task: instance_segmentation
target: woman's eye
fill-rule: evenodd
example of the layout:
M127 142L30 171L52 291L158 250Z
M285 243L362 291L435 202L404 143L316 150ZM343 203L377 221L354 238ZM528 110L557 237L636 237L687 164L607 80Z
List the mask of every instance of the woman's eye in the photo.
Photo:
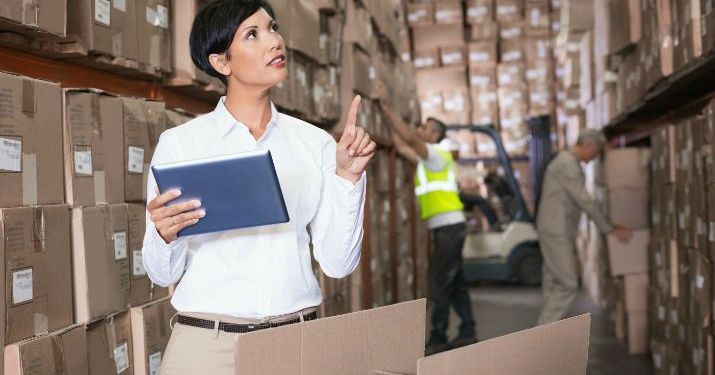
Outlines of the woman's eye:
M276 32L279 30L279 25L277 24L273 24L271 27L271 31Z
M253 31L249 31L247 35L247 39L254 39L257 35L255 31L256 30L251 30Z

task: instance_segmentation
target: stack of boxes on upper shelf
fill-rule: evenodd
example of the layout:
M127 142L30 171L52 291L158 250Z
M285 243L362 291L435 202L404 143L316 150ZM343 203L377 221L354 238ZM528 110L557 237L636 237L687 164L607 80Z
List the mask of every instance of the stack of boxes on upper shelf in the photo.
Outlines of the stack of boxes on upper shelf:
M157 326L169 324L168 290L151 284L142 266L141 251L145 228L145 187L148 164L161 132L169 126L186 121L190 116L166 109L161 102L118 97L92 89L62 89L54 83L3 73L0 77L0 172L0 242L6 283L2 324L6 372L23 374L37 367L49 371L57 366L89 366L92 374L107 372L92 369L113 358L112 370L124 374L132 366L151 369L168 339L167 332L154 331ZM148 328L146 309L161 309L165 316ZM78 364L69 360L75 356L89 359ZM103 345L91 345L93 340L102 340Z
M697 63L700 57L711 54L715 46L715 17L712 0L571 0L566 2L562 12L563 27L558 39L557 51L559 70L563 72L557 110L561 145L573 144L580 128L588 127L603 127L638 103L645 94L664 79Z
M715 100L703 107L665 124L651 136L654 159L652 165L654 182L651 189L653 196L652 202L653 242L650 258L651 270L651 285L649 294L651 324L650 329L654 366L657 374L706 374L713 359L713 268L715 232L715 171L712 158L715 141Z
M528 150L527 140L528 134L525 119L530 116L553 115L554 93L552 87L554 72L552 40L559 27L560 1L536 0L423 0L408 3L408 19L411 27L414 65L418 68L417 79L423 120L429 117L435 117L449 124L491 124L500 130L507 152L513 155L524 155ZM462 130L449 135L460 144L460 154L468 158L476 156L493 156L496 152L493 142L487 137Z

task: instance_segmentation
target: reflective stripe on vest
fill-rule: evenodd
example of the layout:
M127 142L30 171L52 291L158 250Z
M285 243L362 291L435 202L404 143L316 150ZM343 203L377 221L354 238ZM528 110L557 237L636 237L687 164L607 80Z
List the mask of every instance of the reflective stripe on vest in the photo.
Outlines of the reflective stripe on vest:
M431 192L440 191L445 191L459 193L456 176L452 166L448 164L447 168L449 168L446 181L428 181L425 170L426 166L422 162L418 165L417 176L420 185L415 187L415 193L418 197Z

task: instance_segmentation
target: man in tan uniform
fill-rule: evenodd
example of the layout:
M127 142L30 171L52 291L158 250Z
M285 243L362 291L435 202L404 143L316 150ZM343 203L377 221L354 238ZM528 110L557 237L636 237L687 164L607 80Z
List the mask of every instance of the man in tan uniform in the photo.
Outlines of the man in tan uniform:
M540 248L544 259L542 284L544 304L538 321L539 325L553 322L562 319L578 292L579 280L576 250L576 238L581 215L584 211L596 224L603 233L614 234L621 241L627 241L632 233L629 229L610 223L606 215L585 188L585 178L580 163L587 163L599 156L606 142L604 135L596 130L588 129L581 132L575 146L559 153L548 166L544 178L537 219Z

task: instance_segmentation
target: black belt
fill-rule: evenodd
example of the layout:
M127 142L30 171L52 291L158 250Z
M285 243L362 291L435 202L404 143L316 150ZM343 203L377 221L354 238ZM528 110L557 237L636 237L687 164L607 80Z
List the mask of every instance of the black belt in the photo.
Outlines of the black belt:
M236 324L221 322L220 321L218 329L225 332L234 333L247 333L260 330L293 324L301 322L300 316L289 320L275 323L271 322L252 324ZM200 319L181 315L179 315L177 321L180 324L200 328L211 329L215 329L215 322L211 320ZM303 321L309 321L317 319L317 312L314 311L303 316Z

